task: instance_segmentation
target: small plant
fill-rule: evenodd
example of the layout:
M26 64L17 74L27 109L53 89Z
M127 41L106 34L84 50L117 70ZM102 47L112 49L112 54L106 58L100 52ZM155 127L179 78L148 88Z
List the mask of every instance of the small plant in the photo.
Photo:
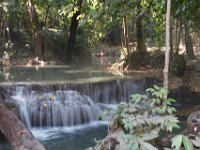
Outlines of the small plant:
M161 132L165 133L172 132L172 128L179 128L178 123L178 118L173 115L176 110L172 105L175 100L167 97L168 91L158 86L155 86L146 90L151 95L149 96L145 95L137 94L132 95L132 100L128 103L123 102L119 104L117 111L114 114L113 118L111 122L111 126L117 123L124 129L125 135L121 138L127 143L124 149L128 149L135 150L139 149L146 150L158 150L155 146L155 140Z

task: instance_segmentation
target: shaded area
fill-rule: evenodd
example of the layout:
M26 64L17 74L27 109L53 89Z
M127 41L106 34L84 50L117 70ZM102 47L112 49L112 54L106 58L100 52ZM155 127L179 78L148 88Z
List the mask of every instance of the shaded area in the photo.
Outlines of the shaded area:
M11 147L8 141L2 133L0 133L0 142L1 140L0 145L0 149L5 150L11 150Z

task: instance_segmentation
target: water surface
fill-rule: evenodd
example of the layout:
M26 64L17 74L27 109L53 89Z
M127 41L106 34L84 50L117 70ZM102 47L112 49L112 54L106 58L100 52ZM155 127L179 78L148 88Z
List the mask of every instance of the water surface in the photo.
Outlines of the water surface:
M0 75L0 81L5 82L23 82L42 81L42 82L49 81L58 81L56 82L63 81L73 81L86 80L96 78L100 78L102 79L107 77L111 77L115 76L111 74L103 71L102 70L91 67L87 67L67 66L58 66L34 67L26 67L20 66L18 67L13 67L5 68L1 68Z
M35 128L31 129L31 131L36 138L42 143L43 143L48 150L83 150L89 147L94 146L96 145L96 141L103 139L106 136L107 132L107 123L105 122L92 122L94 123L72 127L65 127L39 128ZM8 142L4 139L0 139L0 150L11 150L11 148Z

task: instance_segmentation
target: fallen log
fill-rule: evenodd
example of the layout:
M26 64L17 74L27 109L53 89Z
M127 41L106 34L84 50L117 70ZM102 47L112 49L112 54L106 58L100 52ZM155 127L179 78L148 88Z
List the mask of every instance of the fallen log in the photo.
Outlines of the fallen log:
M36 139L35 138L27 129L23 123L22 123L14 112L8 109L4 103L4 102L0 96L0 129L2 133L3 133L10 143L13 150L46 150L46 148Z

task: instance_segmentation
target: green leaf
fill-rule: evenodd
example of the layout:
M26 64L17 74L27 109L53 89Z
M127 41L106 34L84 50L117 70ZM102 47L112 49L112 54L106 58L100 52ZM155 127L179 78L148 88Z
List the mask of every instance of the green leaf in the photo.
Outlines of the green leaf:
M172 139L172 144L171 148L175 148L175 150L179 150L183 141L183 135L178 135L173 138Z
M174 111L174 109L170 107L168 107L167 110L168 114L172 115Z
M152 133L145 133L142 138L143 138L144 141L149 141L154 139L158 137L159 136L158 133L154 132L150 132Z
M191 142L187 136L183 136L183 143L185 150L193 150L193 146Z
M167 101L174 102L176 102L176 100L172 98L168 98Z
M150 92L151 92L151 93L155 91L155 89L153 88L149 88L145 91Z
M131 96L132 98L132 102L136 103L136 104L140 102L141 102L141 101L143 97L143 95L139 94L135 94Z
M140 143L141 147L142 147L147 150L158 150L158 149L149 143L141 141Z
M154 89L159 90L160 90L160 87L156 85L154 85Z

